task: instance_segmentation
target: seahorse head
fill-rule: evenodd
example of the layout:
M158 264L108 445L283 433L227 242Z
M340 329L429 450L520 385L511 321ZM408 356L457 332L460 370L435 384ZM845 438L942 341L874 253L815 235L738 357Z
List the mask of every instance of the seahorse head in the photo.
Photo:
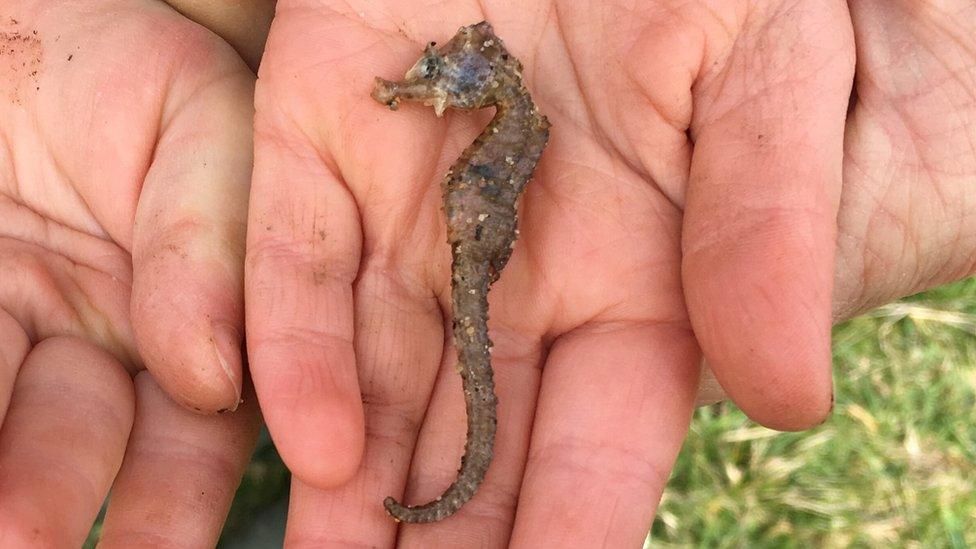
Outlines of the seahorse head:
M393 109L397 108L400 100L422 101L427 105L433 106L437 115L441 116L446 108L476 109L496 104L515 89L521 88L521 64L509 54L489 23L483 22L462 27L454 37L439 49L434 42L429 43L420 59L406 72L403 82L392 82L377 77L372 97Z

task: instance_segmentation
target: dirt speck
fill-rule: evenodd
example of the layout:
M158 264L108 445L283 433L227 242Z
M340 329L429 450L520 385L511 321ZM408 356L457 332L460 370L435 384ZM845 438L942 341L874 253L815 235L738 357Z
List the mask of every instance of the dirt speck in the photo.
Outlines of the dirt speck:
M179 246L171 243L163 246L162 249L184 260L188 258L188 254L186 250Z
M313 281L314 285L319 286L323 285L327 282L329 277L328 272L324 266L313 270Z
M25 98L25 92L33 88L36 92L40 90L40 81L43 71L43 44L36 29L29 31L20 29L17 19L9 18L7 24L0 24L0 98L5 98L13 104L21 105Z

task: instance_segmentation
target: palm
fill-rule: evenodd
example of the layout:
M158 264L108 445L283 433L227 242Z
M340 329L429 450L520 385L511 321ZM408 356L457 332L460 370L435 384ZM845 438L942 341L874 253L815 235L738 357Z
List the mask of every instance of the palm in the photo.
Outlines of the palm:
M857 98L849 120L845 160L843 205L839 219L836 315L843 319L899 297L970 275L976 268L976 218L972 217L976 171L976 95L976 38L976 10L970 1L946 1L921 9L910 2L852 2L852 12L858 44L859 72L856 83Z
M247 139L217 137L217 151L207 151L187 129L208 119L198 117L203 106L236 117L237 128L247 128L249 76L245 68L208 35L167 8L135 1L96 4L84 9L68 1L39 10L17 1L0 18L0 199L0 488L11 505L5 507L0 522L3 539L63 546L80 545L118 472L113 501L105 531L105 543L125 545L140 536L155 535L179 543L213 543L254 432L253 413L217 418L196 417L171 404L148 376L130 377L149 365L163 386L184 403L211 411L237 404L239 388L215 370L213 329L203 323L205 317L223 320L240 332L240 252L248 166ZM185 497L187 489L221 494L216 503L182 508L167 521L133 528L132 521ZM186 481L194 472L179 469L177 456L211 464L210 452L236 465L200 487ZM204 162L231 164L215 173L222 182L195 193L188 189L205 181L187 154L188 146ZM214 65L179 73L188 56L170 46L184 39L211 52L202 56ZM222 67L228 83L202 93L198 89ZM206 211L211 193L226 192L217 211ZM208 242L225 248L236 237L238 251L207 251ZM179 533L189 519L198 527L188 538ZM228 238L202 237L198 227L204 227ZM216 277L200 270L227 267ZM124 25L117 22L119 9L127 14ZM171 491L172 498L158 498L160 490ZM162 31L149 37L147 27ZM174 349L173 338L186 343Z
M248 330L253 372L270 430L296 476L287 536L293 544L335 541L388 546L398 533L379 502L404 490L411 504L439 494L455 473L464 432L462 397L444 324L450 320L448 256L440 212L439 178L485 123L487 114L451 114L441 121L419 106L388 113L367 98L373 76L395 77L416 58L420 43L447 38L460 26L486 17L525 64L529 90L554 127L551 144L522 202L521 236L509 265L491 293L493 357L501 405L496 457L481 493L450 521L399 530L401 543L451 539L492 545L564 537L576 544L626 545L640 539L687 425L697 380L698 342L738 402L768 424L796 428L820 420L829 405L828 341L834 218L841 189L843 126L854 56L848 12L838 3L771 5L683 3L672 11L654 3L641 12L567 2L506 9L392 3L387 6L280 3L259 85L255 182L249 235Z

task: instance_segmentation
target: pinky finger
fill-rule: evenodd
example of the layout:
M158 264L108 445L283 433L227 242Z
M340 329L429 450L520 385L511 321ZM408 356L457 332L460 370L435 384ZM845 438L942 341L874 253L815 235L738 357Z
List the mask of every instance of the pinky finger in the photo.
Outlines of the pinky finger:
M194 414L169 399L147 371L136 376L136 415L124 462L114 485L99 545L103 549L118 547L212 547L216 544L229 507L255 442L258 429L258 416L253 393L245 396L245 402L234 412L211 416Z
M642 543L689 424L697 384L699 352L690 329L642 325L609 330L583 329L561 337L551 350L546 366L512 538L512 547L568 546L591 547L636 547Z

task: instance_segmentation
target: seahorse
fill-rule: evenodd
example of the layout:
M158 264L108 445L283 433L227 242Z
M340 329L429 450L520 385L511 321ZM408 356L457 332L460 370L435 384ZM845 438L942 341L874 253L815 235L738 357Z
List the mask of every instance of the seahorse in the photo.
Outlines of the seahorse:
M448 239L452 252L453 335L465 397L467 418L467 439L457 478L440 497L424 505L406 506L388 496L383 505L394 520L411 523L435 522L453 514L474 495L485 476L491 460L497 424L497 402L490 359L491 342L488 333L488 292L509 260L517 234L517 206L520 195L533 174L549 138L550 123L538 110L523 82L521 63L511 55L486 21L461 28L451 40L438 49L435 42L430 42L419 60L407 72L403 81L395 82L377 78L371 97L396 111L401 100L418 101L433 107L436 115L441 117L447 108L470 110L493 107L497 110L490 123L450 168L442 184Z

